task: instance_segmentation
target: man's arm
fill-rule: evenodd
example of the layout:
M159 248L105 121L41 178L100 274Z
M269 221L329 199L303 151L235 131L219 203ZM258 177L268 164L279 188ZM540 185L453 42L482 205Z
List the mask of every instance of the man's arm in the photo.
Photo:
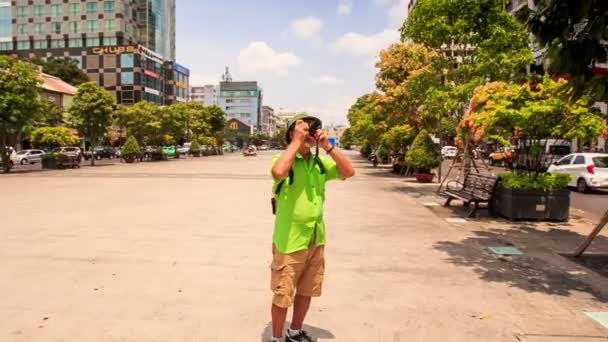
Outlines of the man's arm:
M282 180L286 178L295 160L296 154L304 141L307 138L309 129L308 124L301 120L298 120L295 125L292 140L287 149L280 157L273 166L272 171L273 177L277 180Z
M326 132L320 131L317 135L317 137L320 147L327 151L331 150L329 154L336 163L337 168L339 176L342 180L355 176L355 171L353 166L349 159L340 151L336 147L332 148L333 147L329 141L328 137Z

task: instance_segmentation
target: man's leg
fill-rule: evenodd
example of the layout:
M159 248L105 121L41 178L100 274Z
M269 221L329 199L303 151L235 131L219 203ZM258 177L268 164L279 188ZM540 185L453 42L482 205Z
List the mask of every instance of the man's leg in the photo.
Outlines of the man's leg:
M273 304L271 309L272 325L272 331L273 337L277 338L282 337L283 332L283 328L287 313L288 309L279 307Z
M290 328L293 330L301 330L307 313L309 309L311 301L311 297L307 296L295 295L293 314L291 325Z

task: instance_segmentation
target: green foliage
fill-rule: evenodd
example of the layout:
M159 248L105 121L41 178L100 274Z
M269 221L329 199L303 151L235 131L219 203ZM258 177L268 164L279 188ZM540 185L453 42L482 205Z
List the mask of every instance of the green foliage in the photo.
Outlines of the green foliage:
M589 96L596 101L608 101L608 75L594 74L591 67L594 63L608 60L608 52L604 42L608 40L608 3L604 0L541 0L538 5L536 11L532 12L527 24L540 46L545 48L547 56L551 61L549 68L550 73L560 75L567 74L571 76L571 85L575 90L575 97Z
M372 149L371 145L367 142L364 142L361 146L360 148L360 152L363 157L367 157L372 153Z
M194 101L186 103L186 106L189 112L188 128L196 138L201 135L211 135L211 126L209 122L209 110L203 104L199 102Z
M214 135L224 131L226 124L226 115L222 108L216 105L206 107L208 123L211 131L211 134Z
M201 150L201 147L198 141L198 140L194 139L191 143L189 150L190 153L196 155L200 154Z
M39 58L35 58L31 61L36 64L41 65L44 73L57 77L68 83L76 86L89 81L87 75L80 68L75 60L71 58L66 58L52 57L45 60Z
M134 158L135 158L139 157L140 153L141 153L139 143L138 145L137 139L133 136L129 136L125 143L122 147L121 153L121 157L125 159Z
M397 154L406 151L407 146L411 144L414 137L414 132L412 128L408 125L399 125L393 127L387 132L382 135L380 147L388 153Z
M414 141L411 148L406 155L405 159L408 165L414 168L421 173L430 173L431 170L439 165L440 161L437 149L430 136L426 130L421 130Z
M97 142L97 138L103 136L112 124L115 101L114 97L107 91L94 82L87 82L78 86L78 90L72 105L69 110L70 118L70 122L81 132L88 137L92 148ZM90 159L94 164L94 158Z
M520 172L501 174L502 184L505 188L511 189L532 190L554 191L564 189L568 187L568 184L571 180L571 176L564 174L540 174L534 177L528 177L527 174Z
M350 150L352 145L354 144L353 136L352 133L351 128L347 128L343 133L342 138L341 136L339 144L340 142L341 147L347 150Z
M63 146L73 146L79 144L80 138L71 132L68 128L64 127L41 127L36 129L31 133L30 138L31 141L35 146L53 148Z
M9 56L0 56L0 154L5 172L9 172L9 159L8 152L6 148L8 135L25 131L32 126L35 121L41 118L41 111L42 105L39 99L39 90L40 80L36 72L31 65L25 62Z
M161 125L158 113L160 109L157 105L146 101L142 101L128 107L119 106L115 114L116 115L119 126L126 129L127 134L134 137L140 145L144 145L156 142L162 139Z
M70 157L64 153L60 153L50 152L51 153L47 153L43 154L41 158L43 162L46 161L54 161L60 163L69 163L70 161Z
M65 113L63 109L59 106L52 102L42 101L42 107L41 107L43 115L42 121L50 126L59 126L65 124Z

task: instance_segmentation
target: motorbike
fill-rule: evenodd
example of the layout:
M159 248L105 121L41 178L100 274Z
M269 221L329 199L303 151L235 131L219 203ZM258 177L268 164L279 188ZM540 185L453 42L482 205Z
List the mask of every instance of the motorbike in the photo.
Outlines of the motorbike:
M372 163L373 167L377 167L378 165L378 159L377 155L373 154L371 155L370 155L369 159Z

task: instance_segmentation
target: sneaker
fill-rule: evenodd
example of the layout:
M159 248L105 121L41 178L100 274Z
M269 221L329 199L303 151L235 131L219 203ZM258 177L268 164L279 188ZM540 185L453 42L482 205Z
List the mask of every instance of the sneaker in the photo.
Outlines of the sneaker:
M301 329L300 333L294 336L289 336L289 334L288 333L285 339L285 342L314 342L314 340L310 337L306 331L302 330Z

